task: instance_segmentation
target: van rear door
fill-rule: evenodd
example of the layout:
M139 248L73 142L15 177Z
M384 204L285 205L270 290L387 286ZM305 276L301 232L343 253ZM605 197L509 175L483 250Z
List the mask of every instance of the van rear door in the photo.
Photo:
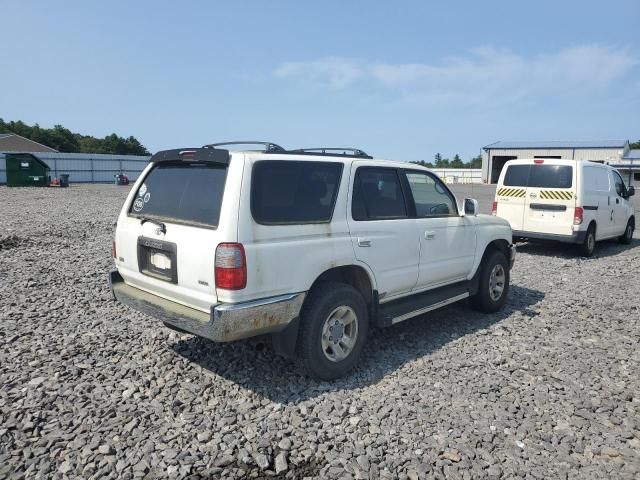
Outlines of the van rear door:
M116 233L116 266L126 283L149 292L190 307L207 312L217 303L215 280L215 247L222 242L233 242L237 236L234 222L223 218L223 201L233 203L235 199L224 198L226 178L229 167L228 154L225 150L227 162L218 161L206 152L202 155L183 155L188 150L182 150L176 160L169 154L154 163L141 180L137 182L119 218Z
M529 166L529 172L526 191L523 226L523 231L544 233L556 235L572 235L576 201L575 187L576 183L576 170L574 162L560 162L541 159L536 159Z
M529 169L529 164L507 164L504 173L496 191L496 215L509 221L512 230L516 231L523 230L523 226L525 205L526 187L528 179Z

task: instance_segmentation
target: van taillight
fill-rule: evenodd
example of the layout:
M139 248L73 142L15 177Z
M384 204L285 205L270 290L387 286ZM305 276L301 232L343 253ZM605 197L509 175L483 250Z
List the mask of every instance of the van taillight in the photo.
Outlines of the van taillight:
M496 201L494 201L492 205L492 209L491 214L493 215L497 215L497 208L498 202Z
M114 259L117 258L116 242L117 241L113 240L112 245L112 256Z
M581 207L575 207L574 220L574 225L579 225L583 223L583 208Z
M246 258L244 248L240 243L221 243L216 247L215 262L215 282L217 288L232 290L237 290L245 288L247 279Z

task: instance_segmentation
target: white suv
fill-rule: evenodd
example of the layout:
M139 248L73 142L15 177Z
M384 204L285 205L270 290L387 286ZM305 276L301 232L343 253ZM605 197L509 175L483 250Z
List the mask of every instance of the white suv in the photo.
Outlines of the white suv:
M299 359L310 374L319 379L336 379L355 365L371 328L389 326L469 296L474 307L489 313L502 308L508 294L510 271L515 255L509 223L501 218L477 214L477 201L466 198L462 210L446 185L429 170L406 162L376 160L357 149L311 149L287 150L268 142L262 151L231 151L223 147L240 141L160 152L153 156L128 196L117 221L113 251L117 271L111 272L110 278L114 299L162 320L168 327L220 342L270 334L275 352Z

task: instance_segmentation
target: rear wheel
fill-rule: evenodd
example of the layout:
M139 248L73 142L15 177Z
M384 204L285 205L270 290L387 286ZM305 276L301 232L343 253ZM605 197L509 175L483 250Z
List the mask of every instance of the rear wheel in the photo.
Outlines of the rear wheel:
M509 263L505 254L497 249L487 255L481 267L479 282L479 290L471 299L471 303L474 308L483 312L489 313L498 311L504 305L508 294L510 279Z
M619 242L623 244L630 244L633 238L634 229L635 225L634 224L633 219L629 219L629 220L625 229L625 232L619 238Z
M298 356L306 371L313 377L320 380L332 380L345 375L356 363L364 346L368 331L368 318L366 304L360 293L350 285L340 283L328 282L315 286L305 304L301 318L301 327L298 342Z
M595 248L596 241L595 236L595 227L592 223L588 228L584 241L580 246L579 244L579 250L582 256L589 257L593 255Z

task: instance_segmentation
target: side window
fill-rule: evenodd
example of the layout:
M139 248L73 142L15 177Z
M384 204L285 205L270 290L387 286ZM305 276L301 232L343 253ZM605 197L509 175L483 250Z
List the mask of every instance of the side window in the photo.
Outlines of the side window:
M616 192L618 196L622 196L626 195L626 189L623 181L619 174L616 172L612 172L615 188Z
M406 174L414 200L416 209L417 218L449 216L457 216L457 208L455 200L441 181L437 178L428 174L409 171Z
M343 166L341 162L326 162L271 160L262 160L256 162L253 168L251 194L251 211L256 222L267 225L281 225L319 223L326 223L331 221L338 192Z
M359 167L356 171L352 203L352 216L354 220L379 220L407 218L407 211L399 177L396 169Z

